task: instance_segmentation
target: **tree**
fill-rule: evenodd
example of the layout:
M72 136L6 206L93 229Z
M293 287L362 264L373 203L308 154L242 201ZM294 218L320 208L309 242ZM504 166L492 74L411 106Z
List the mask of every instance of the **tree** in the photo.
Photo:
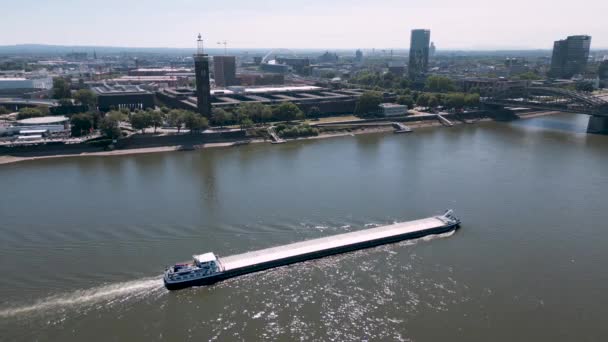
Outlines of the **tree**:
M63 98L58 100L59 105L63 107L70 107L74 105L72 99L67 98Z
M151 117L151 115L147 112L143 111L139 111L131 115L130 120L131 125L134 129L141 130L143 135L144 133L145 135L145 129L151 126L152 126Z
M303 118L303 113L300 108L296 105L290 102L284 102L277 106L274 110L274 115L277 120L286 121L290 121Z
M246 118L242 120L240 124L241 128L241 130L247 129L253 127L254 123L253 122L250 118Z
M68 80L60 77L57 77L53 79L53 86L52 91L54 100L55 99L61 99L70 98L72 97L70 89L70 84Z
M531 71L528 72L524 73L523 73L516 76L518 79L523 80L540 80L541 78L539 75Z
M250 118L254 121L259 122L263 122L272 118L273 114L271 110L268 106L261 103L242 103L236 110L237 117L237 121L240 121L239 118L244 118L245 116Z
M37 107L33 108L25 107L21 109L20 109L16 119L20 120L37 117L42 117L48 115L48 108Z
M409 79L407 78L401 78L399 82L399 88L405 89L409 90L411 84Z
M228 120L228 113L224 110L220 108L214 108L212 112L212 119L214 124L219 126L221 127L225 126Z
M355 115L364 116L368 116L372 115L377 114L379 109L379 105L383 102L383 98L382 94L378 92L368 91L369 92L364 92L358 100L355 110Z
M465 97L465 106L473 108L474 107L478 107L480 103L480 95L478 94L467 94Z
M437 107L440 103L440 101L438 97L434 94L430 94L428 102L428 106L431 108L433 108Z
M183 111L183 115L185 126L189 129L192 135L196 131L203 130L209 127L209 124L207 119L203 117L196 113L189 111Z
M164 120L166 113L152 110L146 112L149 118L151 126L154 127L154 133L156 133L158 127L160 127L164 124Z
M118 122L118 123L123 122L128 120L128 115L123 113L122 111L109 111L111 112L106 113L105 117L107 117L111 118L111 120Z
M12 112L10 111L6 108L4 106L0 106L0 115L10 114Z
M438 76L430 76L427 80L425 86L426 90L434 92L446 92L453 91L455 88L453 81L449 77Z
M87 113L77 114L72 116L70 122L71 120L71 132L72 136L78 137L86 134L93 128L94 124L94 119L92 115Z
M423 94L419 94L417 98L416 105L422 107L427 107L429 106L430 94L426 93L421 93Z
M115 139L121 136L120 123L125 118L121 112L113 111L108 113L107 113L105 117L101 120L100 125L100 129L103 134L108 138Z
M94 107L97 103L97 95L92 91L88 89L81 89L77 91L76 91L73 97L76 101L82 105L84 105L90 107Z
M465 95L462 93L449 93L445 99L445 106L449 108L458 110L462 109L465 105Z
M399 104L407 106L410 109L414 108L414 101L411 95L402 95L397 98L396 102Z
M593 84L591 82L587 81L580 81L582 82L577 82L575 88L577 91L584 92L593 92L594 88Z
M178 131L179 134L184 123L184 115L183 111L177 110L171 110L168 114L167 116L168 124L173 127L177 127Z
M310 118L315 118L320 116L321 115L321 111L318 106L313 106L308 109L308 114L306 115Z

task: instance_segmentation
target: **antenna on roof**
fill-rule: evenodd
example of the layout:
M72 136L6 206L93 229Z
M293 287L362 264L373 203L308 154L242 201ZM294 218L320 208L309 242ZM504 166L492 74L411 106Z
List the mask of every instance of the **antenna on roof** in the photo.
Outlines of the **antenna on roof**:
M224 40L223 42L217 42L218 45L224 45L224 56L227 56L227 46L228 42Z
M199 32L197 42L197 54L202 55L204 54L204 46L202 36Z

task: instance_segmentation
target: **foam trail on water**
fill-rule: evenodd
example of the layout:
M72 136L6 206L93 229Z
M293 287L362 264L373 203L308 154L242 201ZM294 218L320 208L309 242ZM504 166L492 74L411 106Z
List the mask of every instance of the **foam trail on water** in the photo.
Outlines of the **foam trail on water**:
M425 241L429 241L434 239L451 237L451 236L455 234L456 230L452 230L445 233L432 235L428 235L422 238Z
M73 308L86 307L97 304L104 306L108 306L118 302L123 302L131 299L142 298L152 294L160 292L164 288L162 278L156 277L152 278L146 278L138 280L120 283L111 284L89 289L76 291L71 293L48 297L31 305L9 308L0 308L0 318L5 318L24 314L63 310L67 308Z

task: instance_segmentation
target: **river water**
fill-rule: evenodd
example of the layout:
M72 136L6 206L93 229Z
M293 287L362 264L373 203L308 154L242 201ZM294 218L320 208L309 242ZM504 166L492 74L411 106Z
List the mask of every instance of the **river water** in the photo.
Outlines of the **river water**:
M608 336L608 271L608 136L585 135L586 115L560 115L505 123L489 122L448 128L426 128L409 135L374 134L272 145L267 144L132 156L96 157L43 160L0 166L0 340L121 341L178 340L315 340L492 341L605 341ZM225 255L438 214L453 207L464 223L456 233L410 241L303 263L233 279L213 286L168 293L162 286L161 273L166 265L191 258L191 254L211 251Z

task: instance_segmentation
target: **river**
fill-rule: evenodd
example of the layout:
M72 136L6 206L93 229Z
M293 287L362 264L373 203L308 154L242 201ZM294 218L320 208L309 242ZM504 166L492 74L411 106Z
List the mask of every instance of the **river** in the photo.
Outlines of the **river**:
M504 123L486 122L449 128L424 128L408 135L374 134L306 141L130 156L92 157L38 160L0 166L0 330L3 341L21 340L102 341L196 340L475 341L602 341L607 337L608 289L608 136L585 135L587 116L565 114ZM161 274L165 266L209 250L225 255L442 213L446 208L453 208L464 224L456 233L399 243L248 275L212 286L169 292L162 285Z

